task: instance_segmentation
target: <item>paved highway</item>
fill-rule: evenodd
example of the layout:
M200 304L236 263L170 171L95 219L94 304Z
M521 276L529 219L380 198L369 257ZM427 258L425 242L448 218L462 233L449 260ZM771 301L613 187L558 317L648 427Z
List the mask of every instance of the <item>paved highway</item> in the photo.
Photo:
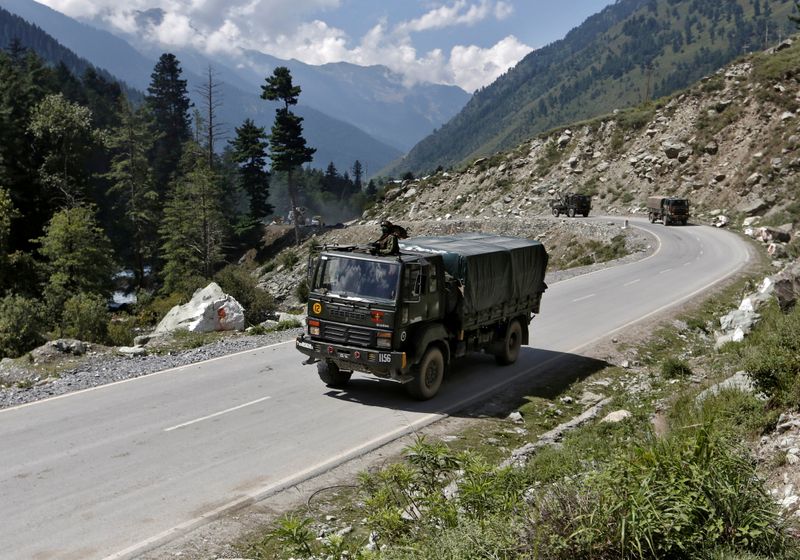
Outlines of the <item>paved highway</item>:
M609 334L696 295L742 269L749 260L749 246L730 232L700 226L666 227L632 219L631 223L656 234L660 242L656 253L643 260L551 284L543 299L542 312L532 323L532 348L524 348L516 365L500 369L487 355L461 360L433 402L410 402L400 385L356 374L347 392L328 389L317 378L314 366L302 366L292 344L281 344L0 411L0 559L127 559L232 507L271 494L453 412L509 382L544 376L542 364L566 353L576 353Z

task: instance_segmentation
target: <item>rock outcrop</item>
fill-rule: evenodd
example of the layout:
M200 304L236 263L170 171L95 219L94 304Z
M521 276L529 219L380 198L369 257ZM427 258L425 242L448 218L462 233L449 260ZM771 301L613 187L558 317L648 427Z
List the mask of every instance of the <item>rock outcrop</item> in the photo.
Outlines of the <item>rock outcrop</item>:
M160 335L169 333L179 330L186 330L190 332L239 331L245 329L244 311L241 305L232 297L224 293L218 284L212 282L206 287L195 292L189 302L172 308L156 327L153 335Z

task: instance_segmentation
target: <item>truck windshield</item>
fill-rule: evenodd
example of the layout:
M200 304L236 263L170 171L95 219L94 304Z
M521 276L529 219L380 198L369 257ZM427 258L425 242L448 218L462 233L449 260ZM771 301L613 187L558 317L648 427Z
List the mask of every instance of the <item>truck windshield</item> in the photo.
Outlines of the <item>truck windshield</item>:
M669 201L669 205L673 208L684 208L688 207L688 201L684 199L673 199Z
M343 257L323 255L316 276L313 288L317 291L322 291L329 294L344 297L367 298L389 300L395 301L400 274L400 264Z

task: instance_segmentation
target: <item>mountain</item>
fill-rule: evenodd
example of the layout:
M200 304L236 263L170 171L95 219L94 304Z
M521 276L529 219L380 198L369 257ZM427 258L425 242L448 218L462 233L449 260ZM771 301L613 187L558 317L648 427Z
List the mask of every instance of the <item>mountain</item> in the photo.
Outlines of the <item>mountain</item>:
M118 78L102 68L96 67L86 59L78 56L73 52L66 48L36 25L31 24L20 17L0 7L0 49L6 49L14 39L18 40L21 47L35 51L45 61L54 67L62 63L74 76L81 77L89 70L94 70L100 77L109 82L119 82ZM135 100L140 100L142 96L141 92L132 88L123 82L120 85L128 97Z
M303 89L301 97L303 103L357 126L372 136L405 152L436 128L457 114L471 96L458 87L424 83L408 86L400 75L383 66L364 67L342 62L313 66L295 60L285 61L254 51L249 51L245 53L246 63L235 64L231 60L228 67L235 67L242 78L258 89L276 66L287 66Z
M565 38L529 54L511 70L477 93L457 116L415 146L403 160L390 168L388 173L395 174L410 170L420 174L440 166L451 167L483 155L510 148L525 139L552 128L638 104L646 98L660 97L686 87L701 77L714 71L747 51L756 50L793 31L794 26L787 18L794 8L792 0L619 0L568 33Z
M0 0L0 6L31 22L53 36L52 44L61 43L76 60L82 57L107 70L114 76L145 92L157 59L144 56L126 42L110 33L76 21L31 0ZM376 139L354 125L328 115L302 103L295 112L304 117L304 135L311 146L317 148L312 165L323 170L332 161L338 169L349 169L357 159L370 172L376 171L401 155L401 150ZM221 80L225 77L245 88L250 87L233 73L218 73L220 84L220 97L223 103L218 112L218 122L225 125L230 139L234 134L234 127L238 126L247 118L251 118L260 126L271 127L277 105L260 99L260 88L241 89ZM208 61L197 56L189 60L191 66L199 67L199 73L188 70L180 58L188 84L190 97L197 107L203 106L196 88L207 81Z

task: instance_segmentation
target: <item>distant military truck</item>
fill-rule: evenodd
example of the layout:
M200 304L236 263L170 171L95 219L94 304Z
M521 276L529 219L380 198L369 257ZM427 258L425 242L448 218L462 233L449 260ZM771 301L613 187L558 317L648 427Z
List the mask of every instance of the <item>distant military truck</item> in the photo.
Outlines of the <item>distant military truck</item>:
M686 199L660 196L652 196L647 199L648 218L650 222L662 221L664 225L679 224L686 225L689 217L689 204Z
M578 213L588 218L591 208L591 196L573 193L569 193L556 199L552 200L550 204L552 213L556 217L563 213L570 217L575 217Z
M316 363L319 376L327 386L338 387L348 383L354 370L404 383L408 393L418 399L431 399L439 390L444 374L453 360L469 352L484 351L493 355L500 365L516 362L521 345L529 343L529 322L539 310L541 297L546 288L544 277L549 255L539 241L475 233L451 236L410 238L400 242L400 251L391 255L375 254L370 249L355 247L327 247L310 263L307 331L296 339L296 349L309 357L307 364Z

